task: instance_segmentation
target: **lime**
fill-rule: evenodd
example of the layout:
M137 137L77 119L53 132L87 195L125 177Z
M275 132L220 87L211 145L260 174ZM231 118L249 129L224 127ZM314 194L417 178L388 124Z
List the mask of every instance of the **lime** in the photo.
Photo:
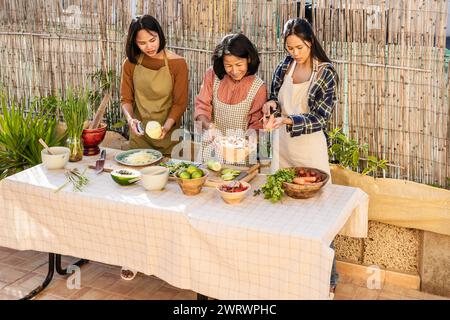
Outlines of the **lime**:
M191 174L189 172L185 171L184 171L180 173L179 176L182 179L191 179Z
M191 176L192 179L195 179L203 177L203 172L200 170L193 172Z
M220 171L221 167L221 163L217 161L215 161L211 160L207 162L207 165L208 169L213 170L211 171L216 171L216 172Z
M199 170L196 166L192 165L191 165L185 170L190 174L191 174Z

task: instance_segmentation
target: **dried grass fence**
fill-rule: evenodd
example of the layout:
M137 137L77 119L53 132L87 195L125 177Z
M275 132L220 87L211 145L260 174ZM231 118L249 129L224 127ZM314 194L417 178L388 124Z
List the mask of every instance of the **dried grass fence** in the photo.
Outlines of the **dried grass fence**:
M341 79L338 105L333 117L333 126L340 126L352 137L369 144L371 154L388 159L393 164L385 175L390 177L444 185L450 174L449 125L449 76L444 69L445 28L447 16L447 2L443 0L312 0L312 20L318 36L337 67ZM298 1L276 0L271 1L255 0L125 0L99 0L95 1L69 0L0 0L0 83L11 97L28 100L34 96L64 93L67 86L95 84L90 81L89 75L100 70L111 70L119 75L124 57L124 41L131 16L148 12L158 18L166 32L169 47L186 58L190 69L190 104L184 120L187 128L192 129L192 115L193 101L201 84L204 72L210 65L211 52L219 39L227 33L242 31L256 44L261 54L260 76L270 85L272 72L284 55L281 33L283 24L289 17L305 16L305 0ZM121 118L120 106L115 103L109 106L108 121L114 123ZM119 98L117 78L111 91L116 102Z

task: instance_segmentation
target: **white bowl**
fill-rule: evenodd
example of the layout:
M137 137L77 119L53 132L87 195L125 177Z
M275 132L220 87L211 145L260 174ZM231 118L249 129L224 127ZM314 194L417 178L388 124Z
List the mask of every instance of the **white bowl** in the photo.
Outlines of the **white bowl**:
M45 148L41 152L41 156L42 162L45 168L50 169L61 169L65 167L69 160L69 152L70 152L69 148L65 147L49 147L50 151L53 154L49 154Z
M164 189L164 188L168 181L169 173L169 168L162 167L158 166L151 166L153 167L148 167L141 170L141 180L143 185L145 189L151 191Z

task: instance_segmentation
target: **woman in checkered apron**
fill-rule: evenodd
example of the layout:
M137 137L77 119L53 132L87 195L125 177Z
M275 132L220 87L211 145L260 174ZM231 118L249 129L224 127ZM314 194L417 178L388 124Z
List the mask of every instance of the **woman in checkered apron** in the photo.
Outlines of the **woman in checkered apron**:
M285 47L289 54L277 68L274 74L269 101L263 106L263 111L268 120L264 120L264 128L269 129L280 129L274 131L272 167L270 171L274 172L280 168L304 166L318 168L330 174L328 154L328 146L326 132L328 122L336 102L337 73L313 32L311 25L305 19L290 19L284 26L284 39ZM338 275L336 271L336 263L334 258L331 272L330 291L333 295L338 279Z
M214 51L212 59L213 67L207 70L199 93L195 101L195 114L197 138L196 142L201 144L201 155L196 158L203 162L214 158L222 162L224 160L220 150L216 148L213 139L218 135L229 136L246 137L252 131L256 147L257 130L261 129L262 106L267 100L267 90L262 80L256 75L260 62L257 50L248 38L242 34L231 34L224 37ZM251 158L256 161L256 148ZM244 164L248 164L248 158Z

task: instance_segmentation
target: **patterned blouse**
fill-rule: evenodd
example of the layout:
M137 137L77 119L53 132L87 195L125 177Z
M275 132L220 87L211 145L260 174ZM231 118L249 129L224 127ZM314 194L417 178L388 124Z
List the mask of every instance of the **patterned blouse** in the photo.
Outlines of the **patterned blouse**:
M330 118L336 102L336 95L338 75L331 63L319 64L319 73L315 81L311 86L308 93L308 105L311 112L302 114L288 116L292 121L294 125L287 125L286 130L290 133L291 137L299 136L303 134L308 134L322 130L329 139L326 133L327 123ZM293 59L291 56L287 56L284 61L280 63L276 69L272 79L271 89L270 91L269 100L274 100L278 106L274 116L278 117L281 116L281 107L278 101L278 94L289 66Z

